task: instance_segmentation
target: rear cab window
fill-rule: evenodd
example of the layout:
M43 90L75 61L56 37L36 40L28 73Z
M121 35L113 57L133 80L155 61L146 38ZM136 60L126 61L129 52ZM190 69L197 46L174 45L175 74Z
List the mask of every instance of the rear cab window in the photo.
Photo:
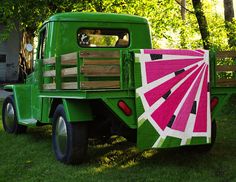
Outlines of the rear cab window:
M117 47L121 48L125 48L129 47L130 43L130 36L128 30L124 29L104 29L106 28L98 29L99 28L94 29L82 28L78 30L77 37L78 44L80 47L84 47L89 48L89 47L94 48L95 47L102 48L100 47L107 48L113 48Z

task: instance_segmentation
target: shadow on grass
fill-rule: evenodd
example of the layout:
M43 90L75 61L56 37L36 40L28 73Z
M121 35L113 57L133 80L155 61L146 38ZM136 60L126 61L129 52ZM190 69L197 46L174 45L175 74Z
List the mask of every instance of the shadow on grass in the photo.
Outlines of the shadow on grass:
M95 139L90 139L89 142L88 155L85 161L85 163L101 165L108 168L113 167L118 167L125 168L130 167L144 163L150 163L158 165L167 165L171 164L182 165L190 165L189 159L194 160L195 163L199 161L206 160L212 160L216 157L224 158L229 157L233 155L236 156L236 136L232 137L230 134L226 135L227 131L233 128L224 126L227 124L223 123L224 124L220 124L220 128L224 127L224 132L218 132L217 140L215 145L211 151L205 153L197 150L185 148L157 149L159 150L153 149L142 151L137 149L134 143L131 143L122 137L117 136L113 136L106 141ZM51 138L52 134L51 130L51 126L41 126L43 127L32 128L28 128L27 133L22 135L30 142L37 143L39 142L48 143L48 146L51 145ZM51 147L47 150L52 151Z
M234 128L224 123L219 124L219 134L215 145L209 153L201 153L187 150L183 148L139 151L134 144L127 141L123 137L113 136L106 141L91 139L89 141L88 155L83 164L77 166L63 165L54 158L51 146L51 126L46 126L34 128L30 128L26 134L14 137L3 133L2 128L0 131L0 136L8 140L8 144L2 144L9 148L13 143L17 145L12 153L17 149L20 156L15 156L13 160L11 156L4 160L11 164L16 166L26 173L26 175L22 175L24 180L30 172L33 177L36 171L45 175L37 178L41 179L51 179L51 181L62 178L71 179L74 181L81 179L85 181L89 177L93 176L94 181L107 181L111 180L124 181L144 181L148 180L155 181L159 178L165 181L205 181L231 181L235 179L236 148L235 135L232 137L232 132L228 134L228 130L232 131ZM3 151L8 152L12 149L1 149ZM57 174L57 176L48 176L48 174ZM9 170L8 168L2 167L3 170ZM26 148L20 148L23 144ZM28 156L25 157L26 152Z

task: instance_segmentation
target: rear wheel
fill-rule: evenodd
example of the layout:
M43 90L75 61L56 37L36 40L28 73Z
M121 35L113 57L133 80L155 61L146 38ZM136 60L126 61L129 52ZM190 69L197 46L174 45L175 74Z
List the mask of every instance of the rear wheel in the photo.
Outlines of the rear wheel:
M55 112L53 117L52 138L54 152L57 159L58 160L64 163L69 164L76 164L81 163L84 159L86 155L88 143L88 134L87 123L82 123L78 122L74 123L71 123L67 121L66 116L63 105L61 103L57 108Z
M19 124L17 119L16 110L14 99L14 97L12 96L8 96L4 101L2 109L2 118L3 126L4 130L8 133L16 133L14 134L25 133L27 128L28 127Z

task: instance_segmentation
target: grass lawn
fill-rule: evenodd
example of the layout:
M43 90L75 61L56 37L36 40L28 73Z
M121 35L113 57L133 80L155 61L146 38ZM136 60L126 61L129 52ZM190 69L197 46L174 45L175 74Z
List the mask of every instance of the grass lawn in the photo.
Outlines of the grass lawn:
M236 117L227 117L234 113L232 110L225 110L218 122L218 133L216 142L212 150L207 154L190 152L182 149L160 150L150 150L141 152L136 149L134 144L128 143L124 139L115 137L108 142L104 143L97 141L90 141L88 156L84 164L76 166L67 166L60 163L55 160L51 145L51 127L46 127L34 128L28 130L27 134L21 135L12 135L4 133L1 122L0 127L0 182L40 182L53 181L51 182L68 181L136 181L150 181L171 182L175 181L204 182L230 182L236 181ZM2 102L0 103L1 108Z

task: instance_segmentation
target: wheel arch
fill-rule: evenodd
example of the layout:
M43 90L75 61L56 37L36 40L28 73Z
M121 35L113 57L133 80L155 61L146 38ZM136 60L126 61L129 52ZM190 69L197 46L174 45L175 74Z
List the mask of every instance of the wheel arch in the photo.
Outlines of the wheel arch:
M30 85L20 84L18 85L8 85L4 86L4 90L13 93L11 94L14 98L14 102L16 111L16 115L19 123L24 124L27 119L31 119L32 117L32 112L31 107L27 107L32 104L31 93L31 87ZM28 94L25 94L26 93Z
M5 91L9 92L13 92L14 90L14 85L5 85L4 88Z
M49 117L52 118L54 113L55 112L57 107L59 104L63 104L63 105L68 123L69 122L76 122L91 121L93 120L93 116L91 107L90 106L90 102L86 100L76 99L53 99L51 106L50 112L49 113Z
M49 113L49 118L51 118L52 119L58 105L62 104L62 99L58 98L54 98L52 101Z

